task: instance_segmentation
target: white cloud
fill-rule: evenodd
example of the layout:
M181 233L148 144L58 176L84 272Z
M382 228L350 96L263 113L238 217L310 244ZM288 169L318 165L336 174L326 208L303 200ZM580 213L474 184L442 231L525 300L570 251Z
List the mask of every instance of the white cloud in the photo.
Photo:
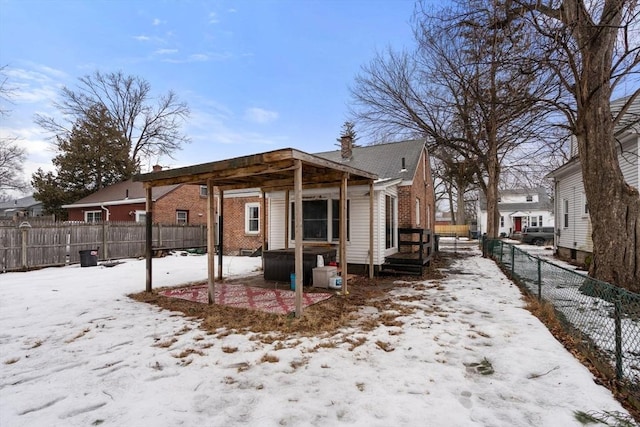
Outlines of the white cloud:
M209 23L214 24L216 24L220 22L215 12L211 12L210 14L209 12Z
M163 21L157 18L155 18L152 23L153 26L157 26L162 24L166 22L167 21Z
M155 54L162 55L168 55L178 53L178 49L159 49L155 51Z
M277 120L279 116L278 112L266 110L261 108L253 107L247 109L244 116L246 120L256 123L262 124L266 124Z
M189 56L189 61L198 62L203 62L209 60L209 56L206 54L193 54Z
M141 35L137 36L132 37L136 40L141 41L147 42L145 41L149 41L152 39L149 36Z

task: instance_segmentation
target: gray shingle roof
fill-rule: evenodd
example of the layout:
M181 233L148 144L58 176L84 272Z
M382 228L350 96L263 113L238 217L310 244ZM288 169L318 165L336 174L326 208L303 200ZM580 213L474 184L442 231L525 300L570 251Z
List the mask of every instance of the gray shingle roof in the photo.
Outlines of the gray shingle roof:
M414 177L422 151L425 145L425 140L409 140L397 142L356 147L353 148L351 159L343 159L340 150L316 153L314 155L336 162L345 164L358 169L376 174L380 180L402 178L400 179L410 180ZM402 159L405 158L405 170L402 169Z
M28 196L19 199L15 199L7 202L0 203L0 210L15 208L28 208L37 204L42 203L36 200L33 196Z

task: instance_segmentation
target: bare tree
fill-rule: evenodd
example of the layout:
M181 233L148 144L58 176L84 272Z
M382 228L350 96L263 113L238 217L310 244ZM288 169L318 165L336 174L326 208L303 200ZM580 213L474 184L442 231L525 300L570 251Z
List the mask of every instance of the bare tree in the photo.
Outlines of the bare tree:
M429 15L423 7L416 12L414 30L418 48L414 53L389 51L378 56L363 69L351 91L355 102L354 113L356 117L378 131L419 132L426 136L433 154L435 146L443 146L456 153L469 167L475 169L476 182L487 198L488 214L487 235L497 237L499 222L498 201L498 186L501 172L509 154L522 147L538 141L547 112L537 101L547 90L547 81L532 64L522 60L530 46L531 32L521 25L512 24L508 29L492 27L491 23L504 16L503 9L493 2L477 1L472 8L468 2L461 2L459 10L443 10L438 16Z
M638 38L640 8L636 0L604 0L600 1L570 0L547 2L528 0L509 1L510 10L501 24L525 18L539 35L539 49L544 55L541 64L554 73L559 84L558 89L562 96L548 101L565 115L567 128L576 138L587 202L592 225L593 259L589 271L593 277L616 284L636 292L640 291L640 196L638 190L626 183L619 165L617 136L640 123L637 115L633 116L630 109L640 95L640 90L637 86L637 77L640 72L640 44ZM636 87L614 112L611 107L614 90L627 82Z
M72 125L88 116L94 105L101 105L105 107L129 143L132 160L138 164L144 158L163 155L171 156L173 152L181 148L182 144L189 142L189 138L180 132L180 127L189 115L189 109L186 103L179 101L175 93L170 91L153 102L150 84L140 77L127 76L120 72L103 74L97 71L92 75L87 75L79 79L78 89L62 88L60 101L53 104L63 114L64 122L51 117L42 115L36 115L36 123L46 130L59 137L68 137Z
M28 188L28 184L23 177L23 165L26 158L26 152L24 148L19 146L17 137L3 137L0 138L0 195L4 195L8 191L24 191ZM10 101L12 89L8 84L8 79L4 72L6 65L0 68L0 100L3 104ZM0 117L4 117L8 115L10 110L3 106L0 109Z

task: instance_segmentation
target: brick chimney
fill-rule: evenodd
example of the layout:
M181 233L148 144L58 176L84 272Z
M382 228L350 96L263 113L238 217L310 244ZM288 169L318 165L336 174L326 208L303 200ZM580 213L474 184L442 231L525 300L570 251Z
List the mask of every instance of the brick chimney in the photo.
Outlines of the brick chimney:
M348 135L344 135L340 137L341 147L341 156L343 160L350 160L352 157L353 144L353 140L352 136Z
M153 165L152 170L153 172L157 172L162 170L162 167L163 166L155 164L157 165Z

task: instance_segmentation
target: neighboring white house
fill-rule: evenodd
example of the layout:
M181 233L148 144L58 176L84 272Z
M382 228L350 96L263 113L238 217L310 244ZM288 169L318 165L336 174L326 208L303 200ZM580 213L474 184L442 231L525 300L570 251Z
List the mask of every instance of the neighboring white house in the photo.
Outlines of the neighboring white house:
M544 188L539 188L535 189L523 189L499 190L498 208L500 213L499 235L510 236L521 231L526 227L554 226L553 205ZM487 205L486 198L482 193L478 199L477 212L479 234L485 233L487 229Z
M418 228L426 230L433 230L435 219L434 193L428 153L423 140L416 140L359 147L352 146L350 141L343 140L341 150L319 153L314 155L378 175L378 180L374 182L373 207L373 253L369 254L370 228L370 191L369 186L349 186L347 204L347 258L350 265L367 266L372 256L374 268L378 270L387 257L399 251L398 228ZM339 206L339 188L304 189L303 194L303 237L305 244L330 246L338 244ZM292 190L288 196L285 190L268 192L268 241L270 250L294 247L294 207Z
M580 162L577 153L576 139L572 139L571 153L573 157L566 163L552 172L547 176L554 179L555 189L556 233L555 244L558 257L584 264L586 257L592 253L593 249L591 220L587 207ZM626 115L637 122L618 137L618 157L621 170L627 183L633 187L640 188L640 124L638 120L640 113L640 100L638 98ZM625 99L612 102L612 110L620 109Z

